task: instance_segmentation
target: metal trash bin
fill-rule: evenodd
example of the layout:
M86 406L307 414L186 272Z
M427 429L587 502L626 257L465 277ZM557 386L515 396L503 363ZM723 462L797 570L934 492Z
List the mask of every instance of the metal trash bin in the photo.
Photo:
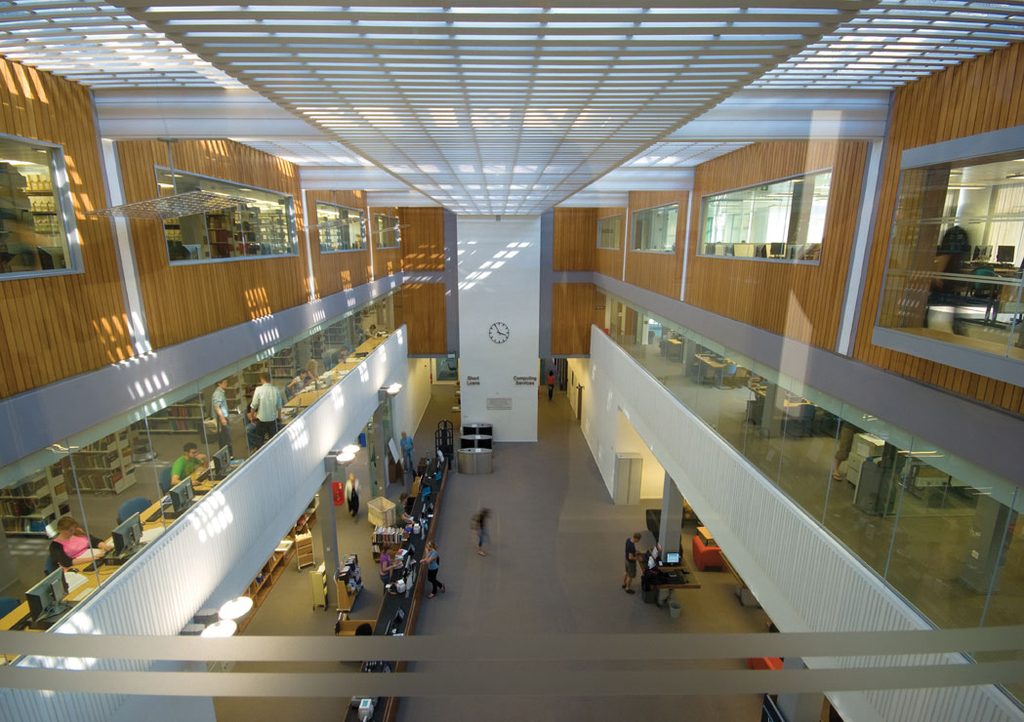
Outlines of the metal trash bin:
M481 434L462 434L460 441L460 447L464 449L469 448L479 448L492 449L492 436Z
M681 605L677 600L671 599L668 604L669 608L670 617L673 619L678 619L681 614Z
M458 472L461 474L483 474L492 472L493 464L493 450L484 448L462 448L457 453L457 458Z

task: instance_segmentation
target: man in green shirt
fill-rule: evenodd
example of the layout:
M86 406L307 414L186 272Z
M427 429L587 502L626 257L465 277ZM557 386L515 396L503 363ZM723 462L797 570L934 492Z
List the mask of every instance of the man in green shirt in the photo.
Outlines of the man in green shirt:
M176 485L184 479L190 477L193 472L202 464L206 461L206 456L198 451L198 445L192 442L187 442L183 448L183 455L177 458L172 466L171 485Z

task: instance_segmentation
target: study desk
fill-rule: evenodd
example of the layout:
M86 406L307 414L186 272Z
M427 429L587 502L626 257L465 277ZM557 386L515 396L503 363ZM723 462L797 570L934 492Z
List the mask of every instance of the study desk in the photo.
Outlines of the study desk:
M701 365L714 371L715 375L715 386L719 388L724 387L724 371L732 362L727 359L720 361L711 355L705 354L695 354L695 358L699 361ZM702 368L698 376L698 383L704 384L704 370Z
M678 359L682 360L684 343L679 339L669 339L665 341L666 356L669 360Z

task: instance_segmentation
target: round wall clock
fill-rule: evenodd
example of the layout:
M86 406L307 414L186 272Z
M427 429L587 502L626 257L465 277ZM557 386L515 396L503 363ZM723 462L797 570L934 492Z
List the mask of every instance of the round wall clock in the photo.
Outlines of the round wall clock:
M508 325L500 321L491 324L488 331L488 334L491 341L497 344L505 343L510 338L510 331Z

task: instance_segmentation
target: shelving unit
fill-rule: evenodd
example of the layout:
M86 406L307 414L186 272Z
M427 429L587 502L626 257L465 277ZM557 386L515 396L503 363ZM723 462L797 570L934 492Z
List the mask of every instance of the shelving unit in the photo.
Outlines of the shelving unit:
M200 401L195 399L189 401L170 405L166 409L156 412L148 417L148 425L150 433L191 433L195 434L199 433L203 418L203 409Z
M61 516L70 512L66 472L69 467L68 460L63 460L38 472L10 487L0 490L0 519L5 533L11 535L46 536L45 526Z
M312 598L312 608L323 607L326 611L327 603L327 589L328 582L325 562L321 562L317 568L308 573L310 582Z
M314 552L312 534L308 532L300 533L295 535L296 555L297 569L302 570L305 566L310 566L315 564Z
M259 375L264 372L269 372L270 368L270 361L264 361L248 367L240 373L242 399L241 406L245 409L251 401L252 395L255 389L259 384Z
M270 364L271 380L283 380L290 381L297 373L297 366L294 351L291 347L287 347L276 354L270 359Z
M247 588L246 594L254 601L254 611L259 608L269 594L273 585L284 571L295 552L295 545L293 539L286 537L280 543L260 571ZM253 615L249 614L245 619L251 619Z
M78 489L83 492L106 493L112 492L118 494L136 483L135 467L133 459L133 445L128 429L123 429L77 451L72 454L74 474Z

